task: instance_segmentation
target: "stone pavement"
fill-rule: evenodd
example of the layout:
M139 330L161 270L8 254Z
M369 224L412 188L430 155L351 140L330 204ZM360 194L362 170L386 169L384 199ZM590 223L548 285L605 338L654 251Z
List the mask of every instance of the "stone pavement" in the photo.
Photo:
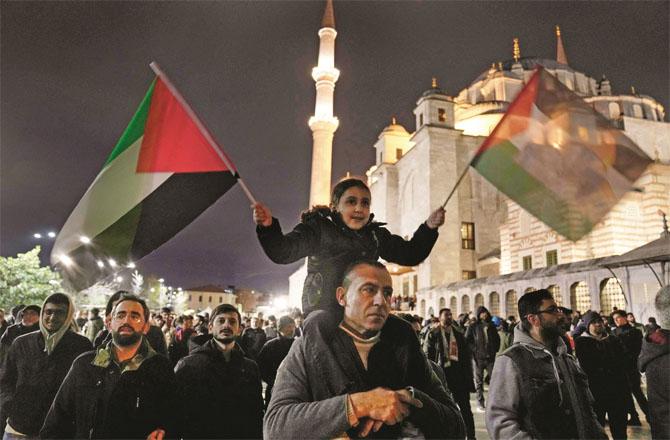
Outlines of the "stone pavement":
M489 440L490 438L486 430L485 417L485 413L476 411L477 403L474 392L472 393L470 402L474 417L477 440ZM642 421L642 426L638 427L633 427L629 426L627 432L629 440L647 440L651 439L650 428L649 424L647 423L641 410L637 407L640 416ZM611 438L611 435L608 428L606 426L605 431Z

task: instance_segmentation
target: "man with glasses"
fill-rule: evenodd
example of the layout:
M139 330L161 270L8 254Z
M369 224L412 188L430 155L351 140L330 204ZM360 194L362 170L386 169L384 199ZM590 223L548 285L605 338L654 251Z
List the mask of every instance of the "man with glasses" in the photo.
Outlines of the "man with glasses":
M0 374L0 433L4 427L4 439L27 439L36 438L55 395L75 358L92 348L90 341L85 337L74 332L72 327L74 308L70 298L62 293L54 293L45 300L39 319L39 330L20 336L14 341L9 349L5 364Z
M55 398L40 433L40 438L61 438L160 439L176 435L175 423L177 410L174 375L168 359L159 355L151 347L144 336L149 328L149 311L143 299L133 295L122 295L112 310L111 326L112 340L97 350L88 352L78 357L74 362Z
M521 321L515 328L514 344L498 357L491 380L486 415L487 430L492 439L519 439L542 438L580 439L607 439L591 406L592 400L585 375L573 357L568 355L565 344L561 338L565 317L547 289L525 293L518 301L518 310Z

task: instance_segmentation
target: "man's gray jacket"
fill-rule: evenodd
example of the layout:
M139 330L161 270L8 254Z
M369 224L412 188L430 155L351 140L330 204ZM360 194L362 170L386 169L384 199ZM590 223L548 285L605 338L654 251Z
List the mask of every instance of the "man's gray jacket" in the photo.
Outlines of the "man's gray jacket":
M357 353L350 336L343 337L344 332L336 327L325 331L323 326L319 329L309 325L309 321L318 320L324 311L314 311L306 323L304 336L295 340L287 356L280 366L269 406L264 419L264 438L269 439L335 438L347 432L348 436L356 435L347 418L347 394L366 391L376 386L385 386L391 390L413 385L416 398L422 401L423 408L412 408L408 420L422 431L426 438L464 438L464 424L458 408L431 369L420 348L419 342L407 323L393 316L389 317L381 333L380 341L372 348L368 360L368 366L384 364L374 379L361 380L366 374L357 363ZM394 427L384 426L380 432L371 434L381 435L384 430L388 436ZM387 376L390 383L376 383L371 386L370 381L386 381Z
M593 398L589 390L586 376L573 356L568 354L564 342L557 337L557 351L553 353L517 326L514 335L514 344L497 358L490 384L486 412L486 426L491 439L564 439L568 438L581 439L606 439L607 437L598 422L592 407Z

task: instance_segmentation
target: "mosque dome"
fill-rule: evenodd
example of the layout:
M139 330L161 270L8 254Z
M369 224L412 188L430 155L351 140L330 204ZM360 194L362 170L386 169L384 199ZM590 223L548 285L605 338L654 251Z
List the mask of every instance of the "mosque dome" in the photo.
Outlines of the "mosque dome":
M393 133L402 134L409 134L405 128L402 125L398 124L395 118L392 118L392 123L383 129L382 134L389 134Z

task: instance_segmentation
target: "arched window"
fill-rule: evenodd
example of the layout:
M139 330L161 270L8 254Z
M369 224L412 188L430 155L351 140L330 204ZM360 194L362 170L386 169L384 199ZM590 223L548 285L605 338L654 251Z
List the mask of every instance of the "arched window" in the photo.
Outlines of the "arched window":
M426 317L426 313L425 315L426 309L426 303L425 299L422 299L420 302L420 306L419 310L422 317Z
M428 317L433 317L434 315L434 311L433 307L429 307L428 312Z
M615 120L619 118L621 111L619 106L618 103L610 102L608 106L610 119L614 119Z
M600 283L600 308L607 314L611 313L615 307L619 309L626 309L626 300L620 285L616 278L607 278Z
M446 299L444 297L440 297L439 302L439 309L442 309L446 307Z
M518 318L517 294L515 290L508 290L505 297L506 301L506 312L508 316L512 315Z
M585 281L581 281L575 283L571 285L570 290L570 308L574 311L579 311L583 313L591 309L591 302L589 288Z
M547 289L552 295L557 305L561 306L562 304L562 297L560 293L560 288L559 286L554 284L547 287Z
M532 287L527 287L524 291L524 293L528 293L536 290L535 288L531 286Z
M457 315L458 301L456 296L451 296L450 301L450 309L452 312L452 314Z
M496 315L500 316L500 298L498 293L494 291L490 293L489 298L489 308L492 315L496 316Z
M478 307L483 306L484 306L484 298L482 294L480 293L479 293L475 295L474 302L474 309L476 310Z
M468 313L471 311L470 304L470 299L468 295L463 295L461 299L461 313Z

